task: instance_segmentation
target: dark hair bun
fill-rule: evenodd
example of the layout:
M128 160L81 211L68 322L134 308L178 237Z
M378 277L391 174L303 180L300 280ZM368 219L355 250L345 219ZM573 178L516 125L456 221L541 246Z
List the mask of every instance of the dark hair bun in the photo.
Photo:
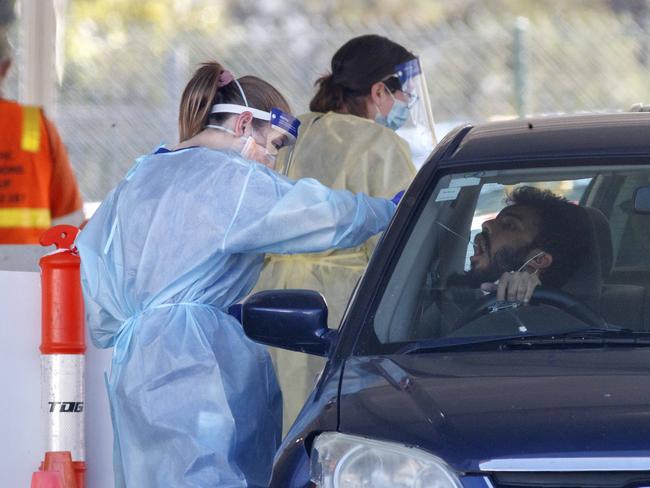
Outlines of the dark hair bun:
M313 98L310 103L310 110L314 112L326 112L332 110L332 107L341 107L344 103L344 87L336 82L333 74L328 74L318 79L315 84L318 88L316 95Z
M365 116L365 113L355 113L359 111L365 112L365 104L353 99L368 95L373 84L380 81L394 72L395 66L415 58L413 54L400 45L384 37L377 35L364 35L352 39L345 43L334 55L331 62L331 75L321 77L316 83L318 90L310 104L310 110L321 112L345 110L356 115Z

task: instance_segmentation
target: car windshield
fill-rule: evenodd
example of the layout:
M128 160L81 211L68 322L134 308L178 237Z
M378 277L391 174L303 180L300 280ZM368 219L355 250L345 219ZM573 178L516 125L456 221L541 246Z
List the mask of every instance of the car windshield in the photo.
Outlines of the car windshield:
M544 344L594 343L594 333L600 331L596 343L623 337L640 344L638 337L650 330L650 201L650 166L612 165L603 166L497 170L474 173L445 174L419 207L419 214L394 263L390 276L357 345L357 353L381 353L455 347L460 344L496 343L524 338L531 344L531 338L543 339Z

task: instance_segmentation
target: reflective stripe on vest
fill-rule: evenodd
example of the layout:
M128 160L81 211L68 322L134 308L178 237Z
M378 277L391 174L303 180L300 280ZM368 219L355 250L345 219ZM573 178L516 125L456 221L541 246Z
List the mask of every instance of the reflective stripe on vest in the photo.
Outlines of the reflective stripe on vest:
M5 208L0 210L0 228L33 228L46 229L50 227L51 223L51 217L50 210L46 208Z
M41 116L39 107L29 106L23 106L23 124L21 142L21 149L27 152L31 152L35 153L39 151L40 147L40 118Z
M15 102L0 99L0 155L4 156L0 160L0 244L38 244L40 236L51 224L51 184L53 168L52 150L49 142L46 123L41 108L32 106L23 106Z

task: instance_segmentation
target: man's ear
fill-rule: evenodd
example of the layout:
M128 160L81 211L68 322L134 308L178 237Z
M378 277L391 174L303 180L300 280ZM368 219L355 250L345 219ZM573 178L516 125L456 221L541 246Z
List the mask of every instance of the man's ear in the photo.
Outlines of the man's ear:
M242 114L238 115L235 124L234 131L237 136L242 136L247 133L249 126L252 131L252 126L253 116L251 112L243 112ZM250 133L249 129L248 133Z
M532 259L528 265L537 271L538 270L540 271L547 268L551 266L553 262L553 258L551 254L545 251L539 251L539 254L533 259Z

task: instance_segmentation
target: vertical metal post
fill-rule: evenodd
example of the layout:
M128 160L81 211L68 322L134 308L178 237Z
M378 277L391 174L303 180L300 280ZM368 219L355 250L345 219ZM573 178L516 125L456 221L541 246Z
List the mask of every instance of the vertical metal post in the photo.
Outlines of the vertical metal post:
M180 40L177 42L171 42L172 48L168 49L166 60L167 67L165 81L166 81L167 99L165 110L168 112L169 120L176 120L178 107L182 93L190 71L189 58L186 45ZM175 129L167 132L166 140L173 140L180 137Z
M55 107L56 93L56 75L55 66L56 44L56 18L53 0L21 0L19 5L20 9L21 54L19 62L20 63L19 98L20 102L44 106L48 113L52 114Z
M650 34L649 36L650 28L650 0L646 0L639 6L638 17L638 21L641 31L641 35L639 43L639 49L638 58L641 65L646 69L650 63Z
M513 65L515 104L516 110L519 117L525 117L528 112L528 93L529 89L528 82L528 46L527 37L529 26L529 22L527 18L523 17L517 17L515 24L513 38Z

